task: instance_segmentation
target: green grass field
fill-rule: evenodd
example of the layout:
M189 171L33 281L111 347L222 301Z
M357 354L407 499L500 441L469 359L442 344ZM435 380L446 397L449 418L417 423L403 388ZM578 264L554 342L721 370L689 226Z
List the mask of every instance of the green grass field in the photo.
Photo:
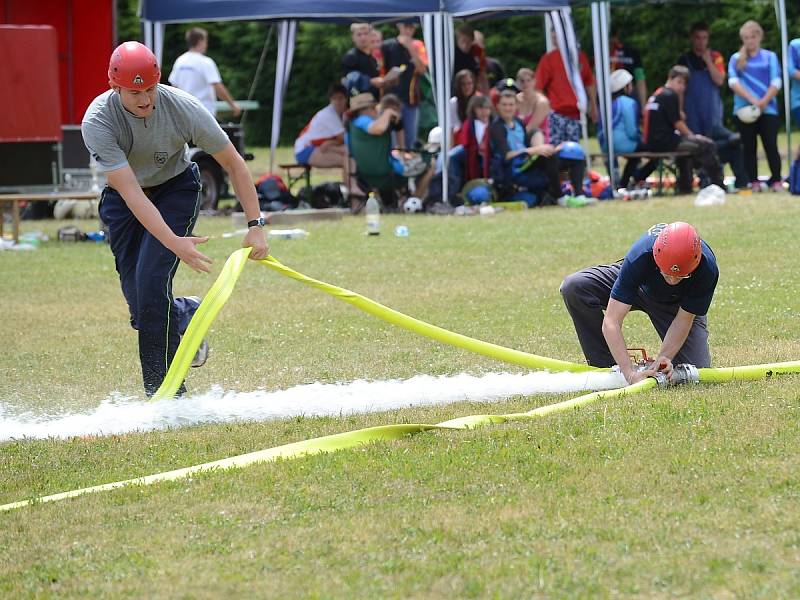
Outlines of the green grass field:
M196 476L188 480L120 490L0 513L0 597L329 598L607 597L800 598L800 408L797 375L764 381L656 390L527 422L460 432L425 434L348 451ZM800 359L797 242L800 202L787 194L729 197L725 206L700 209L687 197L605 203L587 210L542 209L483 218L388 215L379 238L366 238L361 217L307 225L309 239L273 241L272 255L303 273L349 288L408 314L470 336L564 360L583 360L557 288L565 273L622 256L632 241L654 222L684 219L695 224L718 256L722 275L709 318L716 367ZM108 247L95 243L65 244L50 241L34 252L1 252L0 401L10 411L53 409L75 411L94 407L111 393L140 395L138 354ZM281 389L303 383L520 370L395 329L327 296L251 263L209 335L212 351L208 365L189 374L189 392L202 392L217 384L228 390ZM520 411L576 396L543 394L500 402L466 403L336 418L301 418L61 440L20 440L0 444L0 503L159 472L318 436L379 424L409 422L434 423L461 415ZM210 277L179 268L175 292L203 296L238 239L214 239L204 249L215 261ZM644 316L635 313L625 322L628 345L657 349L658 339ZM214 235L236 229L228 217L201 218L197 232ZM53 238L59 223L24 223L25 231L41 227ZM395 238L390 232L399 222L409 226L410 238Z

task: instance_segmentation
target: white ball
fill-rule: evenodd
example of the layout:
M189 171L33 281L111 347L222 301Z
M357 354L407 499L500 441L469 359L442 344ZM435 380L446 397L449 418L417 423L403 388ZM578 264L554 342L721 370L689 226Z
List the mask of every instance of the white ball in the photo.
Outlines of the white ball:
M422 211L423 206L421 198L411 196L404 202L403 206L403 210L408 213L413 213Z

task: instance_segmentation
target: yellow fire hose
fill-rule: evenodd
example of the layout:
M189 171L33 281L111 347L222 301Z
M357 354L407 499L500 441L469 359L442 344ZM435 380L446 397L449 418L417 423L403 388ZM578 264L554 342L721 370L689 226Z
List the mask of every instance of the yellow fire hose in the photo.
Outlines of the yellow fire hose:
M379 440L393 440L425 431L455 429L469 429L488 424L533 419L585 405L603 399L616 398L641 392L666 383L663 379L649 378L635 384L614 390L589 393L570 400L520 413L500 415L474 415L457 418L436 424L403 424L379 426L306 440L158 474L74 490L33 499L0 505L0 512L39 503L49 502L132 485L145 485L187 477L198 472L247 466L253 464L340 450ZM448 331L405 315L353 292L305 276L283 265L271 256L259 262L287 276L330 294L386 321L439 341L504 361L529 367L563 371L603 370L517 351ZM164 382L152 399L172 398L186 377L193 356L214 319L230 296L251 250L246 248L235 252L229 257L220 275L203 300L182 339ZM676 371L680 382L718 382L767 378L777 375L800 372L800 361L728 368L696 369L690 366Z

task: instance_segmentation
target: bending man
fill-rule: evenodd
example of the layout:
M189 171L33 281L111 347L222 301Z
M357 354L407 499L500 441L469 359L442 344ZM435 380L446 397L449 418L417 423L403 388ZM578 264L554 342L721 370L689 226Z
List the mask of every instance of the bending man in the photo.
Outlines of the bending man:
M711 249L699 236L695 228L687 223L677 222L670 224L657 224L634 243L623 260L612 264L593 267L569 275L562 283L560 290L575 327L584 354L589 364L598 367L609 367L617 364L630 385L660 371L671 377L672 362L693 364L700 369L711 365L706 314L710 306L719 276L715 257ZM622 323L631 309L645 311L662 340L662 345L651 367L643 371L633 370L622 331Z
M250 259L265 258L268 252L256 192L246 165L214 118L195 97L175 88L158 84L161 74L155 55L139 42L124 42L112 52L108 72L110 89L96 98L88 108L82 122L82 134L87 147L109 182L101 196L100 217L109 227L111 248L124 295L129 307L132 327L138 331L140 356L145 392L153 395L162 383L182 335L199 303L197 297L173 298L172 284L179 262L184 261L195 271L208 273L211 260L196 248L209 238L191 236L199 210L201 186L198 168L186 158L186 143L191 141L211 155L228 173L249 221L242 246L253 248ZM204 356L198 356L196 367L204 361Z

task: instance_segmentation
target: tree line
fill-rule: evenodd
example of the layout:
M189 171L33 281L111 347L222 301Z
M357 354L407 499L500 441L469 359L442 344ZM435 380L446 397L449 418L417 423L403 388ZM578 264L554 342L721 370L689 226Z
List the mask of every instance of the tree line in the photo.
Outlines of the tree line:
M621 39L639 49L646 71L648 88L652 91L664 82L667 72L678 56L688 49L688 29L694 21L705 21L710 27L712 48L721 52L727 58L741 46L737 30L748 19L758 20L766 32L763 47L779 53L780 37L772 0L760 2L640 4L616 6L612 9L612 20L619 28ZM184 33L189 26L198 25L207 29L210 35L209 54L217 63L226 85L237 100L248 98L265 41L269 38L266 59L251 98L258 101L262 108L246 115L246 140L249 145L268 145L270 136L277 30L270 36L271 23L261 21L167 25L165 34L162 81L166 81L173 62L185 50ZM290 144L311 116L328 102L325 96L328 85L341 77L340 59L351 45L348 25L304 21L298 27L293 65L283 112L281 144ZM487 53L502 63L508 75L513 76L520 67L534 67L545 50L544 22L541 15L490 18L476 21L472 24L485 34ZM139 0L118 0L118 40L142 39L140 25L136 13ZM591 59L593 54L590 8L577 7L572 11L576 34L583 49ZM800 37L800 3L789 2L788 6L789 38ZM727 87L723 92L726 117L730 119L732 101ZM391 24L380 24L385 38L395 36L396 28Z

